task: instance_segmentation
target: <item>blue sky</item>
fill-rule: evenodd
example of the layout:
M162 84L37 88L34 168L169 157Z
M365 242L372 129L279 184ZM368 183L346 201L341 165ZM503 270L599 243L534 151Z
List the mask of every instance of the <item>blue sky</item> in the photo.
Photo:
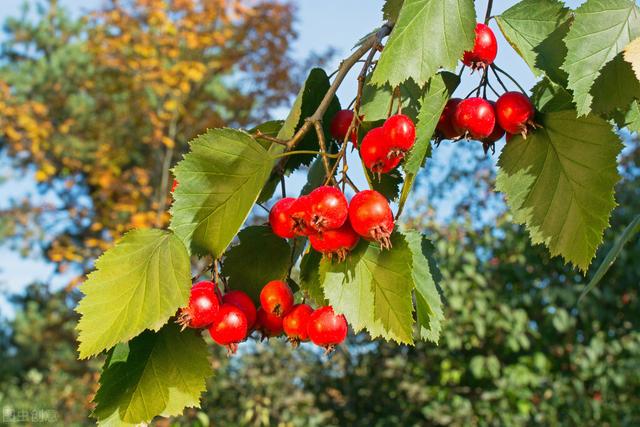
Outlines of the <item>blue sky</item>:
M338 54L329 68L333 70L338 66L340 58L345 57L359 38L381 24L381 14L382 0L299 0L296 2L299 12L297 29L300 36L293 46L295 56L302 60L312 51L322 52L329 46L336 48ZM47 266L34 260L24 260L17 254L6 249L0 249L0 290L17 291L25 284L33 280L47 280L53 272ZM498 36L500 48L497 62L517 77L525 88L531 87L535 82L533 76L524 63L515 53L501 36L494 23L491 24ZM0 187L6 199L7 194L16 197L33 196L34 189L31 179L16 177ZM79 14L103 4L102 0L59 0L60 4ZM4 21L7 17L19 15L24 0L1 0L0 21ZM345 104L356 95L355 71L338 92L339 97ZM445 161L457 147L443 145L435 153L434 162ZM497 14L517 2L498 0L494 2L493 14ZM477 75L467 79L458 91L465 94L477 84ZM484 16L486 0L476 2L478 16ZM7 312L8 308L0 299L0 314ZM67 278L58 278L53 285L63 285ZM574 0L566 2L569 6L573 7L582 2ZM293 187L301 185L302 179L295 179ZM361 174L357 179L362 185L363 179Z

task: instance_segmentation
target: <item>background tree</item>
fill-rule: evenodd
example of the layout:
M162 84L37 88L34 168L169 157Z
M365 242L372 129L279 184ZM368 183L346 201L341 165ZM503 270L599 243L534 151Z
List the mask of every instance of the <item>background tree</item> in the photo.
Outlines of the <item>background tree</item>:
M71 265L82 270L117 237L130 228L165 224L171 179L169 169L187 148L187 141L207 128L226 126L248 126L266 118L271 110L285 102L293 91L297 68L290 55L290 43L295 39L293 7L287 2L273 1L245 2L230 0L156 0L110 1L99 11L75 20L53 0L38 5L35 21L24 16L7 21L5 28L6 36L0 58L0 140L14 167L35 171L39 191L58 201L34 206L28 202L15 202L4 214L18 217L11 225L16 242L24 248L39 249L62 269ZM37 223L44 229L33 229Z

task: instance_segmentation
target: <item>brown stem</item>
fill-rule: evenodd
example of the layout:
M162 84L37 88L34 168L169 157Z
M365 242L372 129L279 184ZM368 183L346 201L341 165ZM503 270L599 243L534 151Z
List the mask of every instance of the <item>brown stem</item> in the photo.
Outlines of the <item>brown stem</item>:
M321 121L316 121L314 124L315 129L318 139L322 160L325 171L326 177L327 180L334 181L333 175L330 175L331 168L329 162L327 154L325 137L324 132Z
M488 24L489 21L491 17L491 13L493 2L493 0L488 0L488 2L485 17L484 21L485 25Z
M258 138L281 145L287 145L287 141L285 141L275 137L272 137L263 133L259 130L253 135L255 137L253 138Z
M351 69L367 51L371 55L371 49L375 48L379 45L380 41L390 33L393 27L393 23L385 23L376 33L369 36L354 53L342 61L335 76L335 78L319 105L313 114L305 120L304 124L300 128L286 144L286 151L291 151L304 137L316 122L320 122L331 103L338 89ZM277 171L283 171L286 158L280 161L276 168Z

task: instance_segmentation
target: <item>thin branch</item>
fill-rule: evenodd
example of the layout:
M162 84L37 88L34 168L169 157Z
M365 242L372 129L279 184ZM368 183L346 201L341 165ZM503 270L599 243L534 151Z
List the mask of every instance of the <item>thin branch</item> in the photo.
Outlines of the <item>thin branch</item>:
M272 137L263 133L259 130L253 135L254 138L258 138L281 145L287 145L287 141L285 141L275 137Z
M496 71L492 66L491 69L499 83L505 92L508 92L509 90L503 82L502 80Z
M330 175L331 168L329 162L327 154L325 137L324 134L324 130L320 121L315 121L314 125L318 139L320 150L321 155L324 168L325 169L326 179L333 180L333 175Z

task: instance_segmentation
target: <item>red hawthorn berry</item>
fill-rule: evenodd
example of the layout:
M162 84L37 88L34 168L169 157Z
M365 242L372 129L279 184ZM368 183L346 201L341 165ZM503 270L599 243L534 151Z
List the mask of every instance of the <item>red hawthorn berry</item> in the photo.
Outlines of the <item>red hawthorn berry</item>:
M390 237L395 224L392 211L386 198L381 194L373 190L365 190L356 194L352 199L349 208L349 221L355 232L366 239L375 241L379 243L382 249L391 249L391 243Z
M264 310L261 306L257 311L256 329L262 334L262 338L268 338L277 336L283 333L283 318L270 314Z
M242 310L234 305L228 304L223 304L216 315L213 324L209 327L209 332L213 340L218 344L226 346L230 354L236 353L238 343L246 339L249 330L246 317Z
M214 320L214 318L219 310L220 303L214 282L202 281L193 285L190 291L190 296L188 306L181 309L178 318L177 322L181 325L183 329L187 327L200 329L209 326Z
M492 132L490 135L482 140L483 147L485 154L486 154L490 148L493 152L495 152L495 143L502 138L506 134L503 128L497 123L496 123ZM492 106L495 111L496 104L494 101L488 101Z
M405 115L397 114L388 118L385 122L382 127L386 144L390 148L389 157L404 157L405 153L409 151L413 146L415 142L416 134L415 126L411 119Z
M348 203L343 193L338 188L330 186L321 186L309 193L311 218L310 225L315 231L322 232L329 229L335 229L341 227L347 219L348 213Z
M493 63L497 55L497 40L491 28L482 23L477 23L475 30L475 38L473 50L465 52L462 60L465 65L470 67L474 70L478 68L484 68Z
M348 253L355 248L361 238L353 229L348 219L339 229L327 230L321 233L309 237L310 244L314 249L330 259L336 256L340 262L344 261Z
M359 147L360 155L366 167L375 174L380 175L389 172L397 167L401 161L402 157L397 157L391 156L391 151L386 141L382 127L371 129L364 137Z
M535 110L529 98L520 92L507 92L500 97L496 103L496 113L498 124L507 132L511 134L521 134L525 139L529 128L535 126L533 121Z
M454 125L468 133L472 139L481 140L489 136L494 130L496 120L493 106L487 100L477 97L463 100L457 105L454 116Z
M171 191L172 193L175 192L175 191L179 184L177 180L178 179L174 179L172 185Z
M442 112L436 128L441 139L455 140L462 137L464 132L454 126L454 115L457 105L463 100L459 98L450 98L447 102Z
M314 310L308 304L296 304L288 314L282 319L282 324L284 332L293 346L296 347L301 342L308 341L308 325L310 317Z
M238 290L233 290L226 293L222 298L223 304L228 304L233 305L239 308L245 315L247 319L247 324L249 331L254 327L256 320L256 308L252 300L245 292Z
M331 122L330 129L330 133L335 140L339 142L343 142L351 124L354 116L354 112L350 110L339 110L333 118ZM354 145L357 145L357 132L353 128L350 138Z
M311 341L315 344L324 348L327 353L333 351L334 347L340 344L346 339L348 328L346 318L342 315L336 315L331 305L316 309L310 316L308 326L308 334Z
M296 199L290 206L289 211L290 216L293 221L293 230L296 236L307 236L316 232L311 226L311 198L308 196L302 196Z
M294 296L289 286L285 282L278 280L273 280L266 284L261 291L260 296L261 305L266 312L275 316L282 317L290 311L294 303Z
M280 200L274 204L269 213L269 222L273 233L280 237L287 239L295 237L294 226L295 228L295 223L291 216L291 207L296 200L297 199L288 197Z

